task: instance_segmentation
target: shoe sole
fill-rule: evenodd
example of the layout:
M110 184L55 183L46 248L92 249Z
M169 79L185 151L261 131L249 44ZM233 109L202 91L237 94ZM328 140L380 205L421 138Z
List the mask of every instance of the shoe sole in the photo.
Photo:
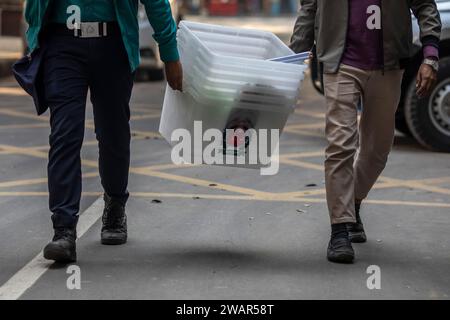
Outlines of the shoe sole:
M327 259L331 262L347 264L349 264L353 263L355 256L354 251L352 250L341 250L337 251L331 250L328 249L327 254Z
M349 240L353 243L363 243L367 242L367 236L366 238L365 232L349 232Z
M73 254L68 250L64 250L53 248L49 248L45 250L44 251L44 258L48 260L52 260L56 262L65 263L69 263L76 262L77 259L76 254L77 253Z
M328 261L336 263L347 264L352 264L354 261L354 255L348 254L340 254L339 256L335 256L333 257L327 256Z
M127 241L127 239L108 239L102 238L101 240L101 244L106 245L121 245L126 243Z

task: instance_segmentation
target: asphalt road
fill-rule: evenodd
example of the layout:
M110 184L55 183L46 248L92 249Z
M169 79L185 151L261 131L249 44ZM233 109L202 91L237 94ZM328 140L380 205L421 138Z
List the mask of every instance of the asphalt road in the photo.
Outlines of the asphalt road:
M10 78L0 83L0 297L27 299L302 299L419 299L449 299L450 292L450 154L437 154L422 150L408 137L398 136L386 170L361 211L369 239L368 243L355 246L357 258L353 265L338 265L327 262L325 255L330 229L324 194L323 176L324 124L324 101L306 81L299 106L290 119L281 140L281 170L276 176L261 176L254 170L204 166L173 166L170 159L170 147L157 133L164 88L163 82L136 84L132 101L132 165L129 188L132 195L127 208L129 219L129 243L120 247L101 246L100 240L101 191L96 164L98 154L92 125L90 105L83 153L84 165L82 213L80 218L77 265L81 272L81 289L69 289L67 267L43 261L40 252L51 236L50 214L47 207L46 156L49 130L47 114L39 118L34 115L31 100L20 91ZM381 289L369 289L367 267L377 265L381 273Z

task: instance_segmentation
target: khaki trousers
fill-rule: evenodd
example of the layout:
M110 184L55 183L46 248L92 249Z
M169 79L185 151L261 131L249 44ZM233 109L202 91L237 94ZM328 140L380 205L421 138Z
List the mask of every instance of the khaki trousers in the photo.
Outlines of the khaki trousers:
M329 145L326 149L325 174L327 201L330 216L331 224L355 222L355 199L362 200L367 197L370 190L385 167L393 143L395 128L395 113L400 99L403 70L381 71L382 70L366 71L346 65L341 65L337 74L324 74L325 95L327 104L326 125L326 134ZM363 109L358 129L357 108L361 98Z

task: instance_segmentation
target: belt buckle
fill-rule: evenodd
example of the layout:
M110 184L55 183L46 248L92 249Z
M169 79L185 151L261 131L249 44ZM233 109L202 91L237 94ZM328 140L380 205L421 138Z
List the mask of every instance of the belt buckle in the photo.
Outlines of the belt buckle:
M80 23L80 37L83 38L93 38L100 37L100 30L99 25L101 25L97 22L84 22Z

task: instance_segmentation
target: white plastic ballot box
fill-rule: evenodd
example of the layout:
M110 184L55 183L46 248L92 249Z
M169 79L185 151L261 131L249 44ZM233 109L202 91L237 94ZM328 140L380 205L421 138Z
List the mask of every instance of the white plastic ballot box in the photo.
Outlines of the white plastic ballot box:
M173 146L187 143L185 133L190 133L190 152L182 151L182 158L187 163L202 163L211 164L210 160L205 161L205 149L215 140L215 147L214 156L224 156L223 161L212 164L257 168L268 165L267 159L259 157L265 153L268 157L274 155L278 147L276 135L281 134L289 115L293 112L300 93L301 86L307 66L303 63L288 63L281 61L269 61L274 58L291 56L295 53L271 32L191 22L181 21L177 37L184 77L183 86L183 93L173 90L167 85L164 101L159 131L164 138ZM232 161L233 157L246 158L246 162ZM240 135L228 135L236 129L240 129ZM256 145L258 155L255 162L255 157L248 158L255 152ZM217 135L218 131L223 134L219 142ZM216 129L211 136L209 129Z

